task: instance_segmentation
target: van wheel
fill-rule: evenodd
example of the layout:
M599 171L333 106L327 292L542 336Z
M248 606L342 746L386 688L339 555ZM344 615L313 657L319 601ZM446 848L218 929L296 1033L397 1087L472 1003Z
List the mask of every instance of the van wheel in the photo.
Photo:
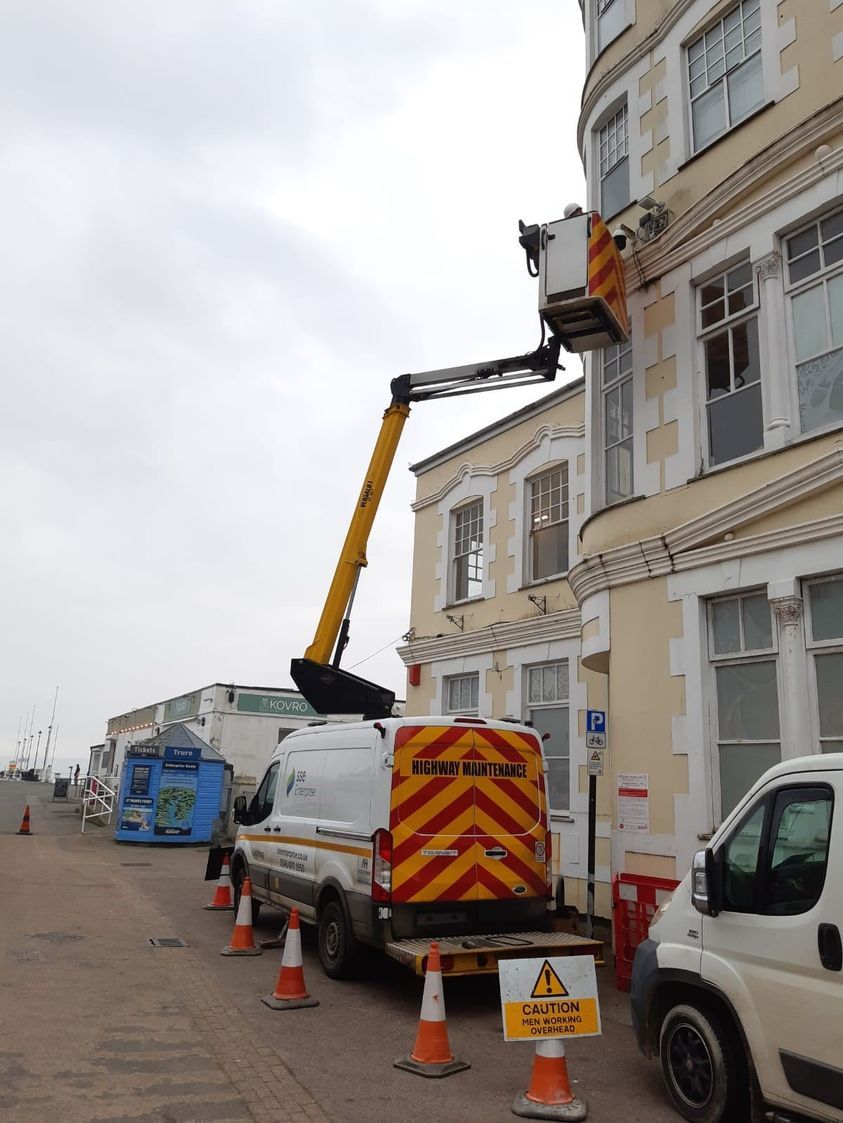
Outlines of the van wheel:
M719 1017L687 1005L677 1005L668 1011L662 1023L660 1034L660 1055L662 1072L671 1100L681 1115L692 1123L727 1123L746 1119L748 1115L746 1081L741 1081L743 1058L737 1055Z
M234 914L236 919L239 909L243 883L247 875L244 867L238 865L232 876L232 881L234 905ZM260 913L261 903L252 894L252 924L256 924Z
M331 978L340 979L350 975L357 959L358 946L353 936L341 903L335 899L330 899L319 912L318 925L318 942L320 962L325 973Z

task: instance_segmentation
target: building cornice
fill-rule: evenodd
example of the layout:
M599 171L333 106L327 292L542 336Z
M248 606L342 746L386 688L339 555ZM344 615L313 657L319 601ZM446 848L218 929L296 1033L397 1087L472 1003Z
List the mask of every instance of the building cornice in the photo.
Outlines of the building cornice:
M417 511L441 501L466 474L474 476L496 476L513 468L517 463L539 447L544 439L583 439L585 435L585 423L575 426L559 426L543 425L538 428L531 437L510 456L495 464L487 465L475 465L464 461L447 480L434 492L417 500L411 504L411 510Z
M397 648L397 652L406 666L462 657L482 655L497 650L503 650L561 639L579 639L581 629L581 620L579 609L567 609L559 612L529 617L515 621L499 622L468 632L413 639Z
M774 142L742 166L681 216L673 221L661 237L638 251L639 276L631 267L627 269L627 280L630 288L649 284L723 239L742 230L773 208L802 193L830 174L843 168L843 146L742 206L731 210L722 217L717 217L736 198L782 166L811 153L830 132L843 127L843 96L785 136ZM690 233L702 225L707 227L695 235Z
M843 480L843 447L838 447L816 460L718 508L662 534L624 544L585 558L569 572L568 579L579 605L588 597L610 588L694 568L706 564L738 558L804 542L818 541L843 532L843 513L739 539L727 536L736 528L761 518Z

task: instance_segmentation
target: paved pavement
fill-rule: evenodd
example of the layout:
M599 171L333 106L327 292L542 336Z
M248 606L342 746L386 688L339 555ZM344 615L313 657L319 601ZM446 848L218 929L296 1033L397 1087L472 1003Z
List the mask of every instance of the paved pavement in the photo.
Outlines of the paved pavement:
M447 979L445 992L452 1049L473 1065L469 1071L441 1081L424 1080L392 1068L392 1059L413 1047L422 982L381 955L367 956L358 980L332 982L319 969L313 932L303 931L307 985L321 1006L296 1012L272 1012L257 1000L275 984L281 951L235 960L218 955L231 934L232 914L202 911L213 890L202 881L206 853L197 849L113 843L109 832L93 827L82 837L74 804L52 803L48 785L0 782L0 866L5 872L0 933L0 1120L76 1123L187 1123L211 1121L378 1123L506 1123L514 1096L528 1084L532 1055L530 1046L503 1042L496 978ZM604 1036L568 1043L569 1066L576 1093L588 1101L591 1123L670 1123L677 1118L667 1103L656 1066L638 1056L629 1025L627 997L616 992L609 971L600 971ZM280 914L265 909L257 935L266 937L280 926ZM32 805L33 837L15 836L26 801ZM149 939L182 936L187 948L154 948Z

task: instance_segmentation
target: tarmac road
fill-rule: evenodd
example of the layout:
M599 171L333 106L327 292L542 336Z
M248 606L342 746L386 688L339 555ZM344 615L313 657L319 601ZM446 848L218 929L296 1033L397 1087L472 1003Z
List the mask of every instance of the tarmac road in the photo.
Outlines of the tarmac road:
M273 989L282 953L275 949L258 957L224 958L218 954L231 936L233 914L204 912L214 888L203 881L206 853L201 849L113 843L110 832L92 827L81 837L74 803L50 803L52 786L0 781L0 860L6 873L0 928L0 1121L188 1123L223 1120L360 1123L507 1123L513 1098L529 1084L532 1046L503 1042L497 978L446 979L445 994L451 1047L472 1069L443 1080L426 1080L393 1068L393 1058L412 1049L417 1027L423 982L382 955L368 954L359 977L351 982L330 981L320 970L313 931L303 929L305 977L318 1008L273 1013L258 1000ZM574 1092L588 1102L591 1123L670 1123L678 1118L666 1100L657 1066L639 1056L629 1024L628 997L616 991L609 968L599 970L603 1036L565 1043ZM266 938L281 926L281 914L265 908L256 935ZM25 802L31 803L33 838L15 836ZM153 948L150 937L183 937L188 948Z

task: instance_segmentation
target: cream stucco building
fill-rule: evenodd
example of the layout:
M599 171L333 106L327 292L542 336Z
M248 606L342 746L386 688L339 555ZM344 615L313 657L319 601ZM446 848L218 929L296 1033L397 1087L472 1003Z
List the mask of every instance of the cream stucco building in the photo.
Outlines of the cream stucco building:
M843 0L680 0L587 0L584 11L588 64L579 129L589 208L600 210L612 230L627 227L625 257L631 332L629 344L586 355L585 380L419 464L411 640L400 652L420 684L409 688L408 712L456 709L542 719L549 732L557 859L571 899L582 904L585 852L584 709L608 709L609 749L598 802L598 912L607 915L609 875L620 870L681 877L693 853L762 770L779 759L843 746Z

